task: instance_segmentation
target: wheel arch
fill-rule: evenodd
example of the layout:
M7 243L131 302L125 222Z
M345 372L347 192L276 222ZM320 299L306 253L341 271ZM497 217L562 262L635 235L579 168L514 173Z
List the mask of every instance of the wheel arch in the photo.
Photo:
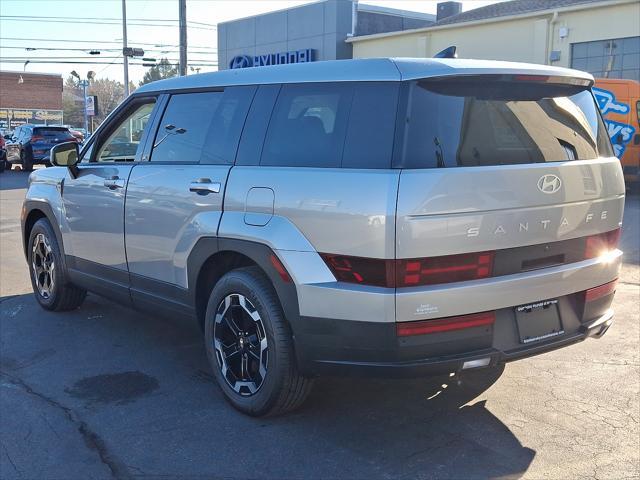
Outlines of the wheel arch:
M58 245L64 254L64 250L62 236L55 216L51 207L48 203L30 200L26 200L23 205L23 210L22 214L21 225L23 244L23 251L26 258L27 254L28 243L30 234L33 227L37 221L43 218L47 219L54 231Z
M260 268L270 282L275 291L286 318L295 336L296 326L299 320L299 308L296 287L292 281L284 281L272 264L272 255L278 256L269 246L258 242L244 240L210 237L212 238L201 238L194 247L188 259L188 281L190 286L189 291L199 325L203 329L205 312L209 296L217 281L226 273L236 268L255 265Z

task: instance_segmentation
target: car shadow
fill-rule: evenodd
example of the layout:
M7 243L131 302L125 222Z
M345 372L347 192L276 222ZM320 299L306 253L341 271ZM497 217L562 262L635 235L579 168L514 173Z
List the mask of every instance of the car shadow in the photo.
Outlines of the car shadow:
M80 412L121 419L120 430L126 431L128 424L139 425L125 437L107 437L105 441L120 448L116 452L123 463L154 469L159 475L172 471L185 473L195 458L200 464L192 474L249 477L251 470L226 471L220 461L235 454L233 444L246 433L253 432L244 440L248 448L259 448L264 458L283 456L262 467L260 478L518 478L526 472L536 452L522 445L514 433L478 397L498 380L504 368L472 371L459 375L412 379L318 378L306 403L297 411L276 418L250 418L236 412L225 401L210 372L200 330L177 319L144 315L91 295L80 309L65 313L42 312L31 294L1 298L3 343L10 337L28 343L28 350L11 345L2 353L1 370L7 374L45 379L40 387L57 391L63 403ZM153 446L148 466L139 460L134 448L139 439L138 434ZM96 432L111 432L112 426L102 425L95 419L90 424ZM217 445L213 454L206 445ZM232 440L221 443L222 434Z

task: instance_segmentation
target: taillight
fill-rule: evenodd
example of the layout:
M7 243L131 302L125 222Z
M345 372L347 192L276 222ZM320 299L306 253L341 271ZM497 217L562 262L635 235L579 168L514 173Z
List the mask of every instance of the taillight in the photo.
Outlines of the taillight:
M388 260L329 254L322 253L321 256L338 281L360 284L389 287L394 287L394 260Z
M391 260L377 259L329 254L321 254L321 256L338 281L367 285L381 286L390 288L429 285L479 279L490 277L492 273L494 252L483 252L425 258Z
M621 228L600 234L590 236L586 238L585 252L584 255L585 259L595 258L603 255L617 248L620 238L621 230Z
M485 312L439 319L428 320L408 322L400 322L396 324L396 330L397 336L408 336L421 335L466 329L476 327L492 325L495 321L495 311Z
M479 279L490 277L492 273L494 252L481 252L426 258L406 259L398 260L396 270L396 287L402 287L439 284Z
M586 290L585 295L585 302L590 302L596 300L611 294L615 292L617 284L618 279L607 283L590 289Z
M39 135L32 135L31 139L31 142L36 142L45 140L44 139L44 137Z

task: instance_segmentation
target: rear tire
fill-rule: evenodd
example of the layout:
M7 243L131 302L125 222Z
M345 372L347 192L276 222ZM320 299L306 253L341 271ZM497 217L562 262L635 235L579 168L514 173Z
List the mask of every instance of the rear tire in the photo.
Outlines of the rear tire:
M82 304L86 296L86 291L71 284L63 268L61 252L53 229L48 220L43 218L37 221L30 232L27 255L31 281L36 299L44 309L54 311L63 311L76 309Z
M23 150L21 150L20 156L21 166L23 171L33 171L33 160L32 156Z
M206 312L205 325L205 338L207 354L216 379L225 397L237 410L252 416L273 416L294 410L302 404L310 392L313 380L302 376L298 371L291 332L273 287L260 269L256 267L247 267L231 271L220 279L211 293Z

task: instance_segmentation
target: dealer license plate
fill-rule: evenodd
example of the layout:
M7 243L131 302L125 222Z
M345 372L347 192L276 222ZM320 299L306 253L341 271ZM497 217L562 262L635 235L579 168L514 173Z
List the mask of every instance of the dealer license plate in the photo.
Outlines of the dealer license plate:
M564 333L559 313L557 299L552 299L519 306L515 308L516 319L521 343L526 344L545 340L560 335Z

